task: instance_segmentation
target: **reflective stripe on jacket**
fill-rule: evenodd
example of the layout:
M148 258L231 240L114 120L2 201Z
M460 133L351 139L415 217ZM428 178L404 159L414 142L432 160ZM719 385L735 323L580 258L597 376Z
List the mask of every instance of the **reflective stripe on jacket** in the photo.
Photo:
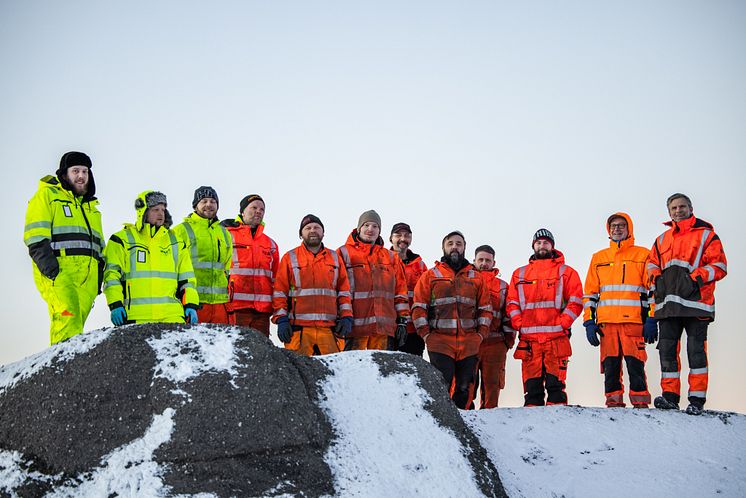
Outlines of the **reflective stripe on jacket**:
M418 333L423 337L431 333L443 334L452 336L460 334L479 333L483 338L487 336L492 319L492 308L490 294L483 277L479 273L470 263L456 273L450 266L442 262L436 262L435 267L422 274L415 288L414 303L412 309L412 318Z
M564 255L554 248L552 259L537 259L533 256L529 259L529 264L514 271L508 292L506 309L514 329L520 331L521 339L541 341L563 336L568 332L574 321L582 312L582 286L577 272L565 264Z
M280 258L277 243L264 233L264 222L260 224L253 235L250 226L244 224L239 216L236 220L238 226L228 226L227 230L232 235L233 247L232 266L230 270L229 293L230 301L227 308L232 311L249 308L264 313L272 313L272 296L274 281L278 270Z
M647 267L652 290L655 298L654 316L659 319L673 317L689 317L715 318L715 306L714 295L715 283L727 274L727 261L720 239L709 223L692 216L684 221L664 223L670 228L657 238L650 252L650 260Z
M408 294L408 301L410 312L413 304L414 289L421 275L427 271L427 266L419 255L417 255L408 250L407 252L408 260L407 264L403 262ZM407 323L407 329L409 333L415 333L415 328L410 318Z
M206 219L193 212L185 218L184 222L174 227L174 231L178 237L187 242L197 282L200 304L218 304L228 302L228 273L231 264L233 247L231 237L217 219L211 220Z
M515 330L513 329L509 318L506 312L506 307L508 283L498 277L499 271L500 270L496 269L479 271L490 291L492 310L492 321L486 339L499 341L504 340L506 334L515 334Z
M184 306L190 306L196 309L199 303L195 276L186 242L176 236L174 232L164 226L156 228L144 222L139 230L136 225L126 224L124 229L112 235L105 251L107 264L104 276L104 293L111 309L123 305L127 313L127 319L139 322L144 322L184 316Z
M345 266L340 264L338 253L324 247L315 255L302 244L282 257L274 286L273 302L274 312L272 320L276 323L279 317L288 316L292 325L306 327L333 327L338 317L352 316L352 310L349 284Z
M642 323L649 311L646 266L649 254L649 249L634 245L633 223L629 215L619 212L608 218L621 217L626 220L629 233L628 238L619 242L610 241L609 247L593 254L585 281L583 301L584 305L584 322L595 317L596 323Z
M86 256L101 260L104 246L102 223L97 199L83 200L61 186L58 179L50 175L41 179L36 193L29 201L25 217L24 242L27 246L46 240L50 241L52 249L56 257L73 256Z
M410 314L408 302L406 282L403 266L400 259L396 253L383 247L383 240L379 237L375 244L361 243L357 237L357 230L353 230L346 243L337 250L346 267L352 297L353 319L353 328L350 337L358 337L374 335L386 335L393 336L396 328L396 316L407 318Z

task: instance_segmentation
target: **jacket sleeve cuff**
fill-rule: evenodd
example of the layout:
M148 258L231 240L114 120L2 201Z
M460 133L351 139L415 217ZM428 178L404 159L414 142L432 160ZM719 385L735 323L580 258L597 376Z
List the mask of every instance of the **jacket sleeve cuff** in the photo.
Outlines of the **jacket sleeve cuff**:
M189 304L185 304L184 307L186 309L192 309L196 311L199 309L199 305L188 303Z
M111 312L112 311L118 308L122 308L124 307L122 302L121 301L117 301L108 305Z

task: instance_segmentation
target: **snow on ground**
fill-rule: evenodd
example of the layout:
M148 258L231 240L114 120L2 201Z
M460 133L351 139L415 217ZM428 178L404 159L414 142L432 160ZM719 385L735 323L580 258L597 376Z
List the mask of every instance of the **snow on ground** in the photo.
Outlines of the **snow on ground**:
M474 481L474 473L462 451L460 443L451 432L440 427L424 406L430 396L418 386L416 377L405 374L381 375L377 365L370 358L370 352L354 351L319 358L334 372L322 386L322 407L330 418L336 434L335 441L325 457L334 477L336 489L340 496L354 497L409 496L440 497L474 497L483 496Z
M542 408L502 408L461 413L465 420L477 434L497 467L506 492L512 497L606 497L652 496L661 497L704 496L746 497L746 415L718 412L707 412L701 417L690 416L678 411L568 407L555 406Z

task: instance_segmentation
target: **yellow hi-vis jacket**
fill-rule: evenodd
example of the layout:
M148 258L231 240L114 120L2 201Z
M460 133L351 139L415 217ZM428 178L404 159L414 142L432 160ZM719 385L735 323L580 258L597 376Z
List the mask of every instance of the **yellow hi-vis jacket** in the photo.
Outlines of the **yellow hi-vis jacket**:
M127 323L158 322L184 323L184 307L198 308L199 299L196 287L196 280L187 243L166 226L156 227L144 222L145 206L145 196L151 191L145 191L138 197L144 201L137 210L138 220L136 224L125 224L124 229L111 236L105 251L106 267L104 278L104 291L110 310L123 306L127 314Z
M228 272L231 266L233 246L231 237L217 219L209 220L194 212L185 218L184 222L174 227L173 231L181 239L187 242L196 278L200 304L219 304L228 302Z

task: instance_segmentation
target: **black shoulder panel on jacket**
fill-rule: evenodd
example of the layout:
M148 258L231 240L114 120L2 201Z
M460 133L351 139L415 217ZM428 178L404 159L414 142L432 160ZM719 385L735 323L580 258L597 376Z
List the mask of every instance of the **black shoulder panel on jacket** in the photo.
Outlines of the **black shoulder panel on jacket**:
M696 219L696 220L694 224L693 223L693 228L702 228L713 229L713 226L708 222L704 220L697 218Z
M116 235L111 235L110 240L110 242L114 242L119 244L123 246L124 248L124 244L122 240Z
M221 220L220 224L225 227L237 227L240 225L239 224L236 220L228 218L230 219Z

